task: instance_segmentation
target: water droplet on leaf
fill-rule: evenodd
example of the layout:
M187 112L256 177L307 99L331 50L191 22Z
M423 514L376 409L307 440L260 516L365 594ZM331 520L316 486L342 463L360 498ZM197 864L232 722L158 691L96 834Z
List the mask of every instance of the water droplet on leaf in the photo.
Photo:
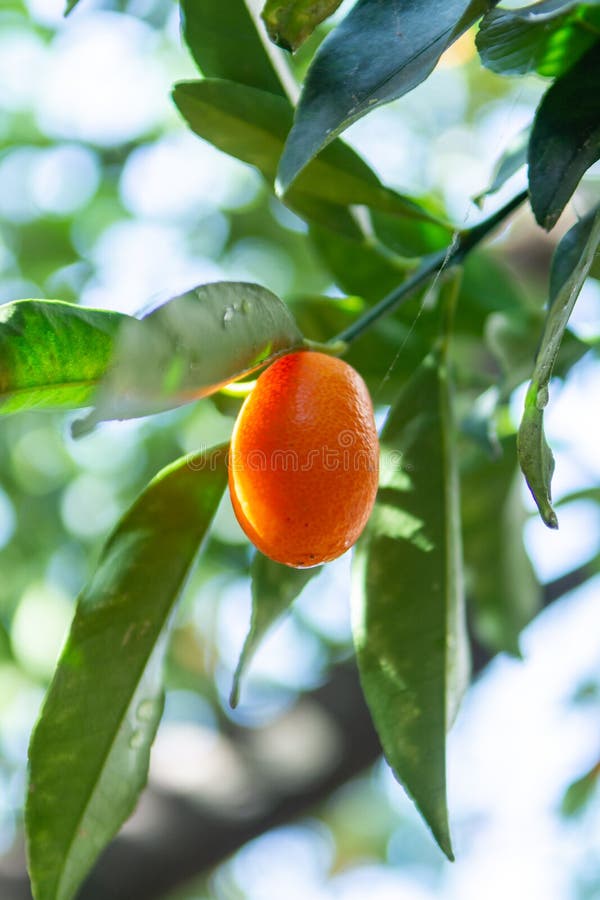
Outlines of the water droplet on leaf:
M547 385L539 388L537 393L536 400L536 406L538 410L543 410L547 406L549 397Z
M135 750L141 749L145 742L145 736L143 730L137 729L139 730L134 731L129 741L129 745L130 749Z
M154 717L157 707L156 701L149 699L141 702L138 706L136 712L137 717L140 721L151 722Z

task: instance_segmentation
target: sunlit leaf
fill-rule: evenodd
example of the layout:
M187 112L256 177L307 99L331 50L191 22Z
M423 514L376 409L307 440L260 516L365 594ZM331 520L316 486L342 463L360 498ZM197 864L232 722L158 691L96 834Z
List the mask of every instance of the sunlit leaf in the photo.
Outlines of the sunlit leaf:
M315 567L307 569L295 569L273 561L257 551L254 557L251 568L252 610L250 626L235 673L230 699L230 703L234 707L238 705L241 681L259 645L271 627L288 609L310 580L320 573L322 567Z
M287 191L300 172L318 152L351 124L376 107L404 95L427 78L443 53L491 4L486 0L448 0L441 4L436 0L359 0L346 17L323 42L315 56L305 80L293 127L288 138L279 169L279 182L282 192Z
M272 41L286 50L295 51L312 33L317 26L334 12L340 4L342 0L267 0L262 12L262 16Z
M519 656L519 633L532 619L540 607L541 592L523 542L523 527L526 515L521 498L514 438L504 443L500 458L490 459L479 453L466 466L461 478L461 500L467 593L475 611L475 627L480 638L493 652L504 651Z
M195 61L203 74L210 78L222 78L278 94L284 94L283 88L252 17L245 0L181 0L182 30L184 38Z
M531 71L547 76L558 76L576 62L598 39L600 23L600 0L588 0L587 4L575 0L542 0L531 5L513 9L498 8L491 11L483 18L476 40L477 46L483 63L491 70L503 74L524 74Z
M163 701L161 673L169 618L220 501L227 480L226 447L219 447L181 460L160 472L126 514L106 544L95 574L81 594L69 636L31 741L26 819L30 873L35 900L71 900L96 858L132 811L146 781L150 748L161 716Z
M80 436L102 420L133 418L176 407L210 394L225 384L259 368L278 355L301 345L302 337L287 307L271 292L257 285L237 282L218 282L199 287L169 301L140 320L128 320L120 330L109 370L97 393L94 408L87 417L74 425L74 433Z
M552 528L558 527L558 521L551 500L551 483L554 467L554 459L545 437L543 421L544 410L548 400L548 387L568 321L600 243L600 210L591 213L575 225L559 244L555 252L548 314L525 403L525 407L518 435L518 448L520 465L545 524Z
M458 484L446 352L431 354L408 382L391 410L381 436L382 470L380 489L373 515L356 549L353 582L353 631L363 689L388 762L417 805L443 851L452 859L446 800L445 736L468 680L468 650L464 621Z
M22 300L0 306L0 415L35 408L75 408L89 405L91 396L105 373L112 354L117 331L130 317L113 312L89 309L57 301L33 300Z
M537 111L529 146L529 181L531 205L538 223L548 230L553 227L586 171L600 156L600 40L577 63L555 82L545 95Z

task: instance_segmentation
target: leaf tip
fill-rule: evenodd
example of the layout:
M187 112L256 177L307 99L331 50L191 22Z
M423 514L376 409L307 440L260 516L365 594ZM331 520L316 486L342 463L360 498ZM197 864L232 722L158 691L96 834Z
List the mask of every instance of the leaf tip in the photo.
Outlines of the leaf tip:
M240 688L239 679L235 676L231 689L229 697L229 704L231 709L236 709L239 703Z
M96 423L91 415L89 415L76 419L71 423L70 430L72 438L77 440L87 435L93 431Z

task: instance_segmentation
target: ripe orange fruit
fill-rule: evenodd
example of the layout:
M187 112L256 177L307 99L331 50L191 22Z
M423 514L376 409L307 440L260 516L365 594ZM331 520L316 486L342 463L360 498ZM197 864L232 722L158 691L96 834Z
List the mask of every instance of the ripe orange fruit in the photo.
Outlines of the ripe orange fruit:
M366 523L374 503L378 481L379 446L371 401L365 384L360 375L344 361L318 352L302 351L283 356L263 372L242 407L234 427L229 458L229 485L234 511L241 526L254 545L272 560L294 567L309 567L337 558L356 542Z

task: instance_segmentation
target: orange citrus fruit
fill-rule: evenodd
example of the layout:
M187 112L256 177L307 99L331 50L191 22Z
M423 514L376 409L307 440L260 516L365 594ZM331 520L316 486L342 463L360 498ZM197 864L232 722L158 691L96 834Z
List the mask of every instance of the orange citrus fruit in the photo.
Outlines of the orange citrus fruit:
M243 530L257 548L273 560L294 567L309 567L337 558L355 543L366 524L374 503L378 481L379 447L371 400L363 379L350 365L339 359L314 351L300 351L281 357L261 374L242 407L234 427L229 458L229 485L234 511Z

